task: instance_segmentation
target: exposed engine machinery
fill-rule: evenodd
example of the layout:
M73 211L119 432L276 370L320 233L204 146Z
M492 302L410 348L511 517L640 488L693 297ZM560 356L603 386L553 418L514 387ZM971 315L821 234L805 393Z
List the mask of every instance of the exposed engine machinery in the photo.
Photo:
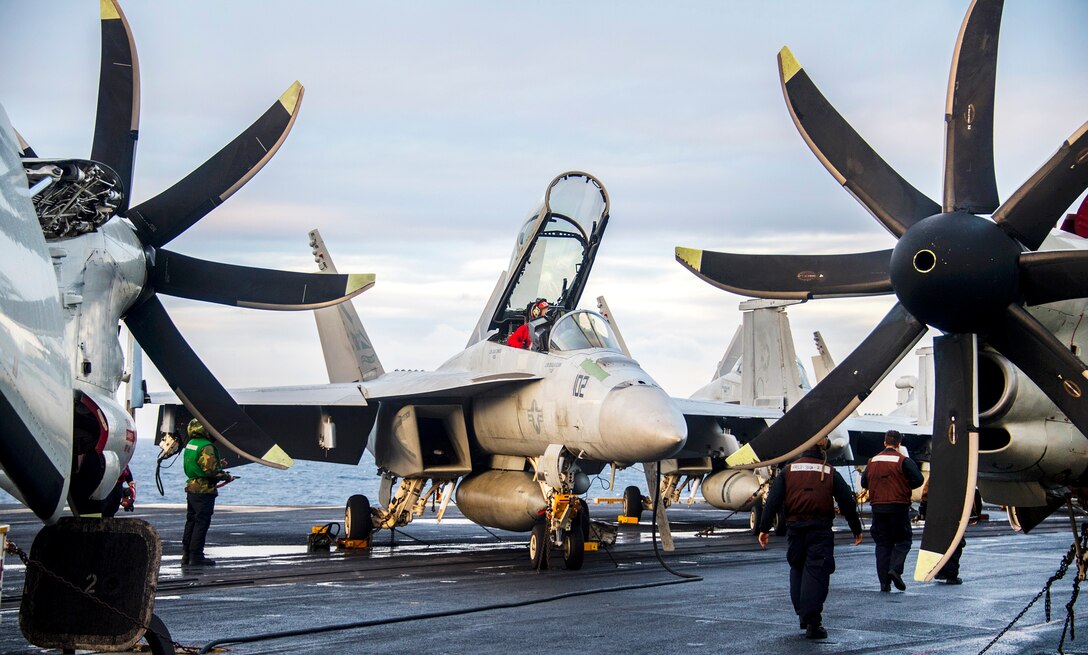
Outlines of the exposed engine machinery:
M32 198L45 238L51 240L92 232L112 218L123 199L123 190L119 176L106 165L86 160L61 160L23 159L24 169L31 185L35 185L47 179L52 181L49 187Z

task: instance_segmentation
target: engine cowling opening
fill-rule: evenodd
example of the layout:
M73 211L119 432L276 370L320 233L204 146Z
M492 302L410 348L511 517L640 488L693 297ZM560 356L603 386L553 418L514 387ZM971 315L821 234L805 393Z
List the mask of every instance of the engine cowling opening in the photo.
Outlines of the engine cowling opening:
M1011 408L1016 397L1018 386L1018 376L1015 368L1008 359L999 354L987 351L982 351L978 353L977 366L979 421L983 424L997 420L1005 416Z

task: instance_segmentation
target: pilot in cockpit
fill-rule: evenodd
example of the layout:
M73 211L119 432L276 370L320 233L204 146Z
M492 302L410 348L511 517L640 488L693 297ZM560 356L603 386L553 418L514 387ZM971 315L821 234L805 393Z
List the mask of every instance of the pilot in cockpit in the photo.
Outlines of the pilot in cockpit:
M526 321L507 338L507 345L516 348L538 350L542 351L546 349L547 336L553 313L552 309L544 298L539 298L528 305L526 312Z

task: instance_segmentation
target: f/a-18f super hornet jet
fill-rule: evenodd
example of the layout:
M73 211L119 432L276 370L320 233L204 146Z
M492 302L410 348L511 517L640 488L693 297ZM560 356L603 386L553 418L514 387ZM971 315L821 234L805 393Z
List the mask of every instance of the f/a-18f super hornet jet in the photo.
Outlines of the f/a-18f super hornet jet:
M1079 355L1088 344L1082 323L1088 295L1088 232L1084 219L1073 216L1058 229L1053 228L1088 185L1088 124L1080 126L1005 203L999 203L993 161L994 84L1002 0L977 0L970 5L955 48L945 107L944 192L940 204L930 199L897 174L831 106L787 48L778 57L786 104L803 138L832 175L898 240L895 249L848 255L742 255L677 248L677 258L704 279L729 291L764 298L811 298L895 293L898 302L856 350L777 423L728 459L734 466L759 466L788 459L835 427L918 341L930 326L945 333L934 339L935 386L929 510L915 578L931 580L962 536L977 484L985 500L1010 507L1010 519L1028 530L1088 483L1088 370Z
M385 371L352 307L346 304L318 312L318 324L331 379L328 385L231 391L245 412L294 458L357 464L365 447L372 452L382 479L379 508L363 495L349 498L346 515L347 538L366 538L373 529L405 526L432 501L441 498L440 514L452 497L465 517L486 526L530 533L530 555L535 566L545 566L550 548L561 549L567 568L581 567L589 521L583 494L588 490L589 478L609 464L620 466L671 459L706 472L781 414L781 409L750 407L712 401L672 398L628 354L604 315L577 307L609 220L609 197L603 185L590 174L569 171L549 183L543 200L519 230L509 266L500 276L465 350L432 371ZM180 407L167 406L160 415L160 431L174 434L187 418ZM319 235L310 235L322 269L336 270ZM172 403L171 397L152 394L153 400Z
M96 125L90 159L42 159L14 129L0 107L0 351L0 485L51 526L39 533L32 552L38 564L71 581L91 576L103 581L97 604L72 608L64 597L41 598L31 605L62 613L70 622L44 616L44 627L24 615L24 633L34 644L68 648L134 644L149 620L161 546L149 525L139 521L60 521L66 503L76 516L96 516L130 460L137 440L129 410L118 401L117 393L127 373L118 334L123 321L185 405L236 457L285 469L291 460L240 410L182 338L157 297L158 293L218 303L267 309L311 309L343 301L372 286L373 276L300 274L215 263L171 252L163 247L227 199L267 163L292 127L303 93L296 81L251 127L176 185L139 204L130 203L140 106L138 57L128 23L115 0L101 0L102 55ZM144 619L105 636L117 622L103 603ZM139 524L145 526L135 554L121 548ZM46 589L29 579L39 569L28 567L28 588Z

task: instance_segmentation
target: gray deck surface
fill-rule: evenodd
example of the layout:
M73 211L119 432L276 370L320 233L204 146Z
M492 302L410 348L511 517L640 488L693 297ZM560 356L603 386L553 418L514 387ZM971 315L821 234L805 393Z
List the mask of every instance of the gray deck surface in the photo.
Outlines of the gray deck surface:
M526 535L481 529L452 511L440 526L425 518L398 533L391 549L389 532L378 533L370 553L307 554L304 543L312 525L343 520L340 507L217 507L207 551L220 565L201 572L181 571L178 554L184 507L143 505L134 515L152 522L163 538L165 552L155 610L179 643L197 647L225 638L453 611L470 613L227 646L231 653L361 652L372 653L588 653L717 652L738 654L793 653L978 653L1044 586L1072 542L1068 519L1051 519L1030 535L1013 534L1001 514L970 528L961 571L963 586L909 584L907 592L880 593L874 570L873 545L867 534L862 546L849 545L844 523L835 548L838 566L824 615L831 637L822 643L803 640L789 601L784 537L775 538L764 552L747 531L747 514L722 521L728 513L697 505L670 511L678 551L663 556L671 568L703 578L688 582L667 572L655 558L647 518L640 526L620 526L618 543L608 552L588 553L582 571L564 571L560 553L553 554L551 571L536 573L529 567ZM1052 623L1046 623L1041 599L989 653L1056 653L1074 577L1072 572L1054 586ZM0 614L0 653L39 653L19 633L17 612L23 572L21 564L7 556ZM11 539L28 550L38 523L25 510L2 506L0 517L12 525ZM1076 641L1066 641L1065 653L1088 652L1088 622L1081 622ZM590 505L594 520L615 521L618 505ZM716 526L708 537L696 532Z

